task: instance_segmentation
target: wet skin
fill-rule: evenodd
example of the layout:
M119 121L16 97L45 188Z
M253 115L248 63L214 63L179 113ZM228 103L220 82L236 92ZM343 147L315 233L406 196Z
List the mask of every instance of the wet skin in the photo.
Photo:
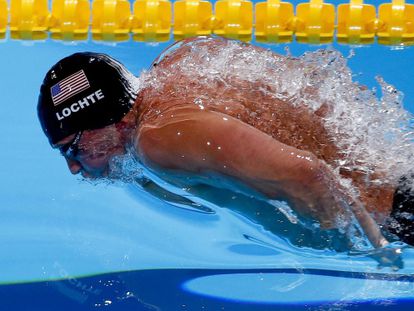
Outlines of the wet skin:
M121 137L121 133L118 133L116 128L113 124L102 129L94 130L84 131L78 144L78 150L75 157L64 157L72 174L76 174L81 173L84 178L96 178L108 176L108 165L110 160L117 155L121 155L125 153L125 146ZM56 144L53 148L59 148L73 141L75 134L67 137Z
M157 88L147 87L140 91L133 109L124 121L133 124L130 131L120 133L115 126L84 132L79 144L80 149L76 158L66 160L72 173L81 173L86 177L98 177L107 175L108 163L112 157L125 152L125 143L130 143L134 146L138 156L147 165L155 168L179 170L199 174L214 172L240 179L248 185L272 198L287 200L298 213L319 220L324 228L335 228L338 217L347 222L350 216L344 207L349 205L374 245L381 245L382 241L363 205L371 212L377 212L378 222L388 215L392 202L393 187L376 187L366 182L365 176L358 172L340 172L351 179L362 195L356 197L340 185L329 165L340 158L340 153L332 142L321 120L325 112L323 107L315 113L303 108L293 107L288 101L284 102L253 91L251 85L245 85L246 81L232 81L238 91L217 92L217 86L201 86L201 93L212 102L226 102L226 106L206 103L202 109L193 104L195 99L200 96L200 86L193 86L178 71L174 72L174 64L192 52L185 44L158 62L155 70L172 72L171 79L164 80L162 85ZM249 117L248 110L258 105L278 108L260 117L264 122L256 123ZM213 51L227 42L219 39L201 43ZM185 96L173 90L181 85L187 89ZM73 136L60 141L55 147L72 141ZM252 46L245 46L251 49L259 49ZM276 58L282 57L274 54Z

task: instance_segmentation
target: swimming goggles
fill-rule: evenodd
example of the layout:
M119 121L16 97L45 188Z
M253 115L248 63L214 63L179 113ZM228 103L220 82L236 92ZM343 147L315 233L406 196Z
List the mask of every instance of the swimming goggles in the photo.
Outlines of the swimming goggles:
M68 159L76 159L77 156L79 151L79 144L83 131L79 131L81 132L78 132L72 141L58 148L63 156Z

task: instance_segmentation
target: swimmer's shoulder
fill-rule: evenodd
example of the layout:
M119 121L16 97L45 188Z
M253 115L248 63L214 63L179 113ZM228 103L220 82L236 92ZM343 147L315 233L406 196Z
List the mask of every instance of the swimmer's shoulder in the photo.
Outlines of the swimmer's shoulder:
M178 41L171 45L162 52L154 61L151 66L152 69L158 68L165 69L170 66L191 55L194 55L197 50L204 49L204 52L213 53L229 43L230 40L221 37L209 36L199 36L185 39Z

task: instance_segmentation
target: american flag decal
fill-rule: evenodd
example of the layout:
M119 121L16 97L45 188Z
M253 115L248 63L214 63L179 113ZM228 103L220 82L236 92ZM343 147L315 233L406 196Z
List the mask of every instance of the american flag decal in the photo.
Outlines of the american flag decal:
M51 92L52 100L55 106L56 106L63 102L69 98L89 88L90 86L89 82L83 70L77 72L62 80L56 84L51 87Z

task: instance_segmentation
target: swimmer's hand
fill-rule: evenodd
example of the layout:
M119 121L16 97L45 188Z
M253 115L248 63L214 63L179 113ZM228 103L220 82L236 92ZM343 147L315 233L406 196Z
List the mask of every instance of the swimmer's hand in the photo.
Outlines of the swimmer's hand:
M314 164L309 168L307 173L305 171L300 179L296 181L297 187L286 185L291 189L296 189L290 195L291 200L296 209L303 210L303 214L306 215L306 213L320 222L322 228L327 229L349 227L351 220L353 214L371 243L376 248L380 248L388 245L388 241L384 237L381 232L378 225L367 211L359 199L353 195L339 183L337 178L332 171L329 166L322 161L316 159Z
M323 228L337 227L339 223L349 223L352 215L346 205L350 204L352 210L374 247L380 247L386 242L375 223L360 203L355 200L341 188L336 178L325 163L311 153L288 146L251 126L227 115L216 112L202 110L195 108L181 108L171 112L166 116L157 118L153 123L147 122L139 127L135 142L136 149L142 161L147 165L187 171L194 173L215 172L237 178L271 198L287 200L299 214L317 219Z

